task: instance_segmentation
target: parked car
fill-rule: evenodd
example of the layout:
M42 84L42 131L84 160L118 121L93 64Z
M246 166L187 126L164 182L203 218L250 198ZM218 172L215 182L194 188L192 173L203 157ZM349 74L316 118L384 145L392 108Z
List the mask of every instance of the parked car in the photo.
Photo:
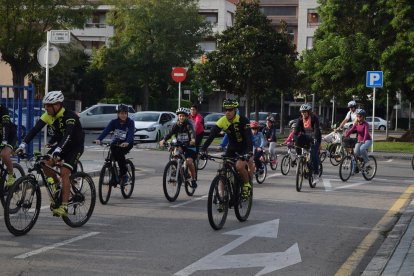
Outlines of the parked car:
M390 122L387 123L387 121L379 117L374 117L374 125L376 130L386 130L387 127L390 127ZM370 130L371 128L372 130L372 116L368 116L367 118L366 116L366 121L368 122ZM352 122L349 122L344 125L344 128L348 128L351 126Z
M177 121L177 117L175 113L167 111L144 111L135 113L133 117L135 125L134 141L159 141L171 130L173 126Z
M222 113L210 113L204 117L204 126L205 132L204 130L204 135L208 136L210 134L212 127L216 125L217 120L221 118L221 117L225 115Z
M80 113L79 114L81 124L83 128L98 129L102 129L106 127L111 120L117 118L117 113L116 108L119 104L98 104L90 107ZM130 115L135 113L135 111L130 105L128 111Z
M268 112L258 112L259 118L258 123L259 121L259 128L260 130L264 128L266 125L266 119L268 115ZM271 113L275 120L276 127L279 128L280 122L280 117L278 113ZM255 112L251 112L249 117L250 121L256 121Z

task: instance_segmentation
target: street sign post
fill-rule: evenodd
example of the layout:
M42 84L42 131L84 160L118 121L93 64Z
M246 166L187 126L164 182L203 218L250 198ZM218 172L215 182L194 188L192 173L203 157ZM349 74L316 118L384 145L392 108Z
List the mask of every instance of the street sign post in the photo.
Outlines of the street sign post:
M375 118L375 99L376 87L383 87L383 72L381 71L367 71L366 74L366 87L371 88L373 88L373 102L372 123L372 141L371 152L373 152L374 144L374 134L375 126L374 122Z
M186 69L183 67L173 67L171 74L172 79L179 84L179 91L178 108L182 107L181 106L181 82L183 82L186 78Z

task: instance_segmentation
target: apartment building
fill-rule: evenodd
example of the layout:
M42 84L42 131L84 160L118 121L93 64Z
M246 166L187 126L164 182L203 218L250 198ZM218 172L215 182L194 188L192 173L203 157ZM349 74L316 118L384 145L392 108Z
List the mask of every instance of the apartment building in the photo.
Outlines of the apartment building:
M299 0L298 11L298 29L297 50L299 54L304 50L313 48L313 39L315 30L317 29L320 23L320 19L317 10L318 5L316 0Z

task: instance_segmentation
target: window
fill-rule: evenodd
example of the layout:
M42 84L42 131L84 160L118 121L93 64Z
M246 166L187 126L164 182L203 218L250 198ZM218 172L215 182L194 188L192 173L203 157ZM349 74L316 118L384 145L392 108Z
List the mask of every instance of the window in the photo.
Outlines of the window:
M313 38L312 36L308 36L306 39L306 49L309 50L313 48Z
M265 14L267 16L296 16L296 7L294 6L262 6L260 9L264 15Z
M102 114L115 114L116 112L116 106L103 106L103 109Z
M204 41L199 43L200 47L201 48L203 52L210 52L215 50L216 48L216 42L214 41Z
M320 23L319 16L315 9L308 9L307 16L307 26L310 27L314 27L319 25Z
M209 22L213 26L217 26L218 20L218 14L216 13L201 13L201 14L205 19L205 21Z
M228 27L232 27L234 22L234 14L230 12L227 12L226 25Z

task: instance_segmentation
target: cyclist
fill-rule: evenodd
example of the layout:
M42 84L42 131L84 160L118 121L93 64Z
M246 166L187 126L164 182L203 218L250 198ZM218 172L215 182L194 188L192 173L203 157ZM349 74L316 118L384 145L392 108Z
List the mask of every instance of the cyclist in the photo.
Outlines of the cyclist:
M289 135L282 144L289 146L293 146L294 140L294 134L297 123L298 120L296 119L292 120L290 120L288 125L291 130L291 131Z
M193 104L190 109L190 113L188 118L192 121L195 129L195 136L196 136L195 140L195 144L197 148L197 152L202 141L204 134L204 121L203 117L198 111L197 105Z
M260 173L264 172L260 162L260 159L263 155L263 149L265 145L265 140L264 136L262 132L258 131L259 127L259 123L256 121L251 121L250 123L250 127L252 131L253 140L253 144L254 162L256 167L256 171L260 172Z
M99 145L104 138L111 132L113 132L113 135L111 143L110 148L112 155L117 162L119 166L120 184L121 186L126 185L129 179L128 178L126 162L125 155L130 151L133 146L134 142L134 136L135 128L134 121L128 117L128 106L124 104L119 104L117 107L117 118L110 121L107 126L100 135L94 142Z
M345 118L340 124L338 128L338 129L342 129L347 122L354 122L356 118L356 111L357 103L353 100L349 102L348 101L348 106L349 110Z
M369 159L368 154L368 150L372 143L372 139L369 132L369 124L365 121L366 113L365 109L357 109L356 114L356 123L349 129L345 135L345 137L349 137L356 129L357 135L357 142L354 148L354 152L357 157L361 157L367 166Z
M237 108L239 105L238 100L228 99L223 100L223 107L225 110L225 116L221 117L216 123L216 124L212 129L209 136L202 146L202 151L205 152L213 140L220 132L222 130L228 135L229 143L226 150L226 155L229 156L243 155L248 154L252 157L252 134L250 128L250 121L245 117L237 114ZM236 169L242 178L243 184L243 196L246 197L248 196L252 187L249 180L249 172L245 165L248 165L252 174L253 164L249 159L249 163L243 160L237 160L236 165Z
M312 108L310 104L306 103L302 104L300 108L301 116L298 121L295 130L294 135L296 143L299 147L311 147L311 157L313 168L314 173L313 180L313 184L319 183L319 149L321 142L321 134L318 117L311 112Z
M186 163L189 169L192 180L191 179L192 186L194 189L197 187L195 166L193 160L196 160L195 133L193 124L188 120L189 109L181 107L176 110L176 114L178 115L178 119L177 123L173 126L171 130L160 142L160 146L163 147L165 142L170 139L174 135L178 141L185 144L182 146L186 160Z
M13 150L16 145L17 141L17 134L16 125L11 122L8 110L4 105L0 105L0 114L1 118L0 123L0 132L2 140L0 147L0 155L1 159L5 165L7 170L8 174L7 178L5 182L5 187L9 187L13 185L15 180L15 177L13 173L13 164L11 159L11 155Z
M43 102L46 112L40 118L21 143L16 151L18 154L23 153L26 146L45 125L49 125L53 130L57 144L51 148L48 152L53 158L47 161L47 165L54 166L57 162L61 162L60 173L62 181L62 205L52 209L53 214L57 216L67 216L67 208L70 192L70 176L73 169L75 168L77 161L84 151L84 133L77 114L74 112L65 108L63 104L64 96L61 91L51 91L43 97ZM44 173L48 176L48 180L53 179L50 184L58 182L57 175L51 170L44 166Z
M265 141L270 144L269 145L268 150L271 155L276 157L276 144L277 140L276 133L275 120L273 116L268 116L266 120L266 125L262 131L265 138ZM275 157L272 161L273 165L275 165L277 161Z

